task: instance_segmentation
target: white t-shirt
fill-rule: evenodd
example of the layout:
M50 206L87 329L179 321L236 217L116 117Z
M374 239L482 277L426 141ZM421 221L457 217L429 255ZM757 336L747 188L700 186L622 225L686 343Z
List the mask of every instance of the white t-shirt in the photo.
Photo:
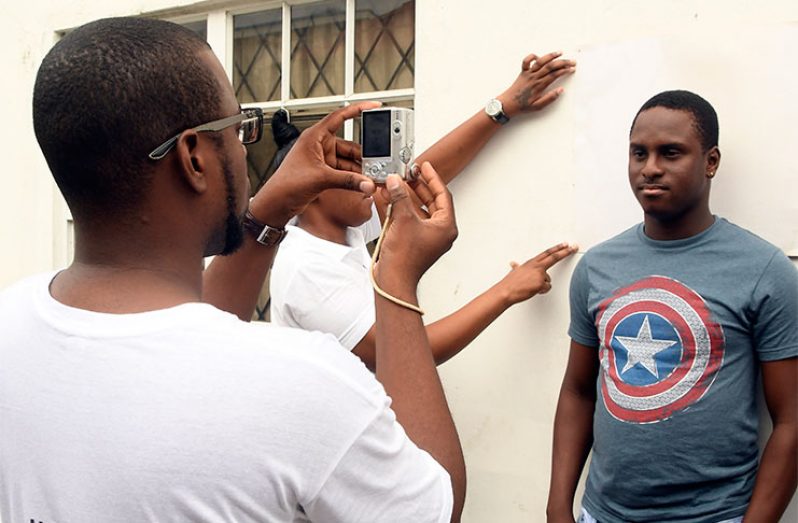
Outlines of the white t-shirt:
M55 301L47 291L52 273L25 280L0 294L0 513L4 522L299 522L450 521L452 492L448 474L431 456L414 445L397 422L383 388L356 357L339 348L331 336L268 325L246 323L207 304L192 303L154 312L113 315L72 308Z
M293 225L287 226L288 233L277 252L271 273L270 286L271 303L270 307L271 319L277 325L287 326L333 334L345 348L352 350L375 323L374 294L369 277L370 257L366 248L366 243L378 237L380 232L379 218L374 208L371 220L356 228L347 228L347 246L319 238Z

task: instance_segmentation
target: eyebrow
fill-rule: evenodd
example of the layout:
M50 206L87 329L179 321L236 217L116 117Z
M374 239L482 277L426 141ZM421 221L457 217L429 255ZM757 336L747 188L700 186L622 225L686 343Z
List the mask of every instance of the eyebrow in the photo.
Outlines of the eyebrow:
M666 142L668 143L658 144L656 146L657 149L666 148L685 148L688 146L683 142ZM635 142L630 142L629 145L630 148L638 147L639 148L645 148L647 147L643 144Z

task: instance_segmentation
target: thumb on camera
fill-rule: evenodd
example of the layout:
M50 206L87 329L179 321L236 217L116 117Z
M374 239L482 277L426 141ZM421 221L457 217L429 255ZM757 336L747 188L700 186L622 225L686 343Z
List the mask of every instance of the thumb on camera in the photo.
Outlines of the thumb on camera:
M400 201L408 199L407 185L402 180L400 176L393 174L387 176L385 183L385 186L389 194L389 199L390 203L394 204L394 209L396 210L403 205Z

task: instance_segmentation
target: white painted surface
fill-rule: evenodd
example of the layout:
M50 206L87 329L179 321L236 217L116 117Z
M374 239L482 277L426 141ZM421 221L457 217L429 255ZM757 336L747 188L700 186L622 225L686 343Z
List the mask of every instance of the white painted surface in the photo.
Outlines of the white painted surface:
M620 225L640 220L636 203L624 185L626 147L623 138L608 140L609 172L595 172L608 180L592 205L586 200L585 172L579 168L580 111L587 111L613 83L641 88L639 98L606 109L606 129L626 132L637 107L649 95L667 87L672 71L687 71L694 83L688 84L713 102L720 115L722 163L714 189L713 210L769 239L795 234L797 192L775 180L798 180L798 166L790 159L795 140L796 102L787 96L798 75L790 62L795 52L780 51L774 37L796 30L798 3L788 0L754 3L738 0L640 2L632 0L533 2L521 0L417 0L416 112L418 149L429 145L511 83L525 54L559 49L581 62L576 76L567 82L565 96L545 114L511 122L453 186L461 234L454 248L425 277L420 295L431 321L459 307L500 278L511 260L522 260L561 240L590 242L617 233ZM508 311L461 355L441 368L465 450L470 477L464 522L544 522L554 408L567 355L567 285L575 259L553 269L554 291ZM0 173L0 234L4 247L0 259L0 288L29 273L62 266L66 261L67 232L64 209L36 144L31 125L31 95L36 67L54 40L56 31L104 16L150 12L193 2L165 0L74 0L55 3L42 0L4 4L0 25L0 61L5 76L1 109L4 168ZM610 77L591 94L591 64L599 64L602 50L631 49L636 57L656 43L693 42L701 34L698 48L670 49L657 60L686 59L657 77L657 83L644 79L652 71L650 63L614 62L626 79ZM798 520L795 499L784 521ZM746 51L737 64L731 48ZM798 255L798 244L782 246ZM591 128L602 129L602 122L591 121ZM223 2L203 2L217 9Z
M786 0L761 3L710 1L637 2L633 1L489 2L473 0L420 1L417 20L416 119L419 151L510 84L525 53L559 50L581 62L557 106L540 116L512 122L452 186L461 232L455 247L425 276L421 297L431 322L460 306L504 275L509 260L522 260L561 240L592 242L612 235L642 218L626 181L627 132L638 106L662 89L684 87L670 84L668 74L647 80L651 63L613 61L622 74L595 87L580 76L591 68L590 55L615 46L632 50L639 57L646 41L679 42L683 35L705 34L705 41L695 52L686 46L662 53L654 62L679 57L687 63L673 64L674 69L696 77L688 86L706 95L720 113L722 161L714 189L713 210L767 237L782 227L767 216L771 214L795 229L798 219L796 191L790 189L798 173L791 154L796 138L794 90L782 90L781 81L794 86L797 72L787 63L793 54L774 51L775 44L749 35L760 31L783 34L798 17L798 4ZM567 356L568 282L576 258L551 271L555 286L550 294L512 308L467 349L441 369L466 453L469 483L464 522L543 522L550 468L551 430L557 396ZM615 169L593 173L608 180L605 191L600 184L583 185L586 175L577 168L579 111L589 110L579 102L616 88L628 92L628 82L641 89L634 101L606 109L606 131L620 130L620 136L607 142ZM745 48L745 58L731 64L725 50ZM798 520L795 500L782 521ZM776 168L756 169L774 157L782 159ZM596 194L594 204L584 202L588 190ZM739 73L733 82L728 81L731 69ZM770 183L774 176L791 183ZM757 223L767 224L769 230L757 230Z

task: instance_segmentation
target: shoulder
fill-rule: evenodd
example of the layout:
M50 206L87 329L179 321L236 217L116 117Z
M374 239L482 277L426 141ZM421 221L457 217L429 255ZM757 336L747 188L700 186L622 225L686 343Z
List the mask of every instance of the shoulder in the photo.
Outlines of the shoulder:
M574 275L578 277L588 272L590 267L599 267L611 264L616 263L618 257L626 256L631 252L635 252L635 249L640 245L638 229L642 226L637 224L611 238L600 243L590 248L579 258L574 271Z
M760 256L766 258L770 258L776 253L781 252L779 248L756 234L746 229L723 218L719 217L716 237L721 240L729 243L729 247L741 250L751 249L755 251L749 254Z
M720 223L715 238L718 243L718 249L741 270L746 270L765 275L769 273L789 278L796 278L796 268L783 251L775 245L746 229L722 218L718 218Z
M57 273L56 271L51 271L49 272L39 273L25 277L12 283L6 287L0 289L0 296L7 296L13 294L17 294L30 292L35 289L48 285L50 281L54 278Z
M205 409L204 403L218 406L206 411L212 419L232 419L234 427L225 427L224 433L227 437L237 436L239 447L257 449L280 469L277 474L287 471L299 482L297 495L301 501L312 498L341 459L369 426L389 410L390 400L381 385L358 358L342 347L333 336L263 323L246 323L227 313L206 311L208 315L195 321L198 331L194 336L183 333L183 347L172 352L174 363L166 368L187 389L207 397L197 409ZM214 327L202 327L212 321Z
M619 249L623 250L639 244L639 239L638 235L641 224L637 224L587 250L583 258L589 260L595 258L600 258L603 256L616 253Z
M46 291L50 282L57 273L55 272L48 272L29 276L23 279L13 283L4 289L0 289L0 307L7 306L17 308L23 300L31 298L36 293Z
M336 245L314 237L301 229L293 227L278 251L272 269L270 286L278 295L285 294L285 299L289 299L289 294L297 289L309 292L322 292L327 289L349 285L352 278L357 277L343 260L344 255L348 252L348 247Z
M323 241L308 233L299 227L292 225L286 226L287 234L276 254L274 265L276 266L287 261L293 264L295 261L304 259L307 255L322 255L324 253L319 244Z
M219 359L234 361L236 366L245 367L242 371L249 375L279 377L278 381L292 387L299 383L305 384L312 395L336 394L358 398L376 407L384 401L384 389L359 359L341 345L333 335L280 326L262 322L243 323L237 317L218 311L223 317L210 333L203 334L218 340L217 346L222 353Z
M317 237L296 226L287 226L288 233L277 252L274 264L276 269L279 265L296 269L303 268L311 268L315 270L334 270L325 268L339 264L350 248L346 246L333 243Z

